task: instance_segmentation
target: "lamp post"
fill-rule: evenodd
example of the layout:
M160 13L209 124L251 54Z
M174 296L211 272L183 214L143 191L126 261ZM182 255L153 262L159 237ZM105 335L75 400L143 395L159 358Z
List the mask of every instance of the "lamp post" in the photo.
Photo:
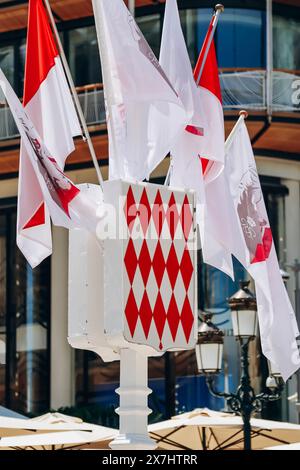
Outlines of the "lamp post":
M241 348L241 379L236 393L226 393L217 391L214 386L214 378L221 370L223 347L223 333L212 323L211 318L206 316L200 328L196 348L196 354L199 373L205 375L208 388L211 394L216 397L225 399L233 412L237 413L242 417L244 429L244 450L251 450L251 425L250 421L252 413L261 411L265 402L274 401L280 399L283 386L283 382L277 371L275 366L270 367L270 375L267 380L266 385L268 389L268 393L261 393L256 395L252 386L249 373L249 345L251 341L255 339L257 332L257 307L255 297L249 289L249 282L242 281L240 286L240 290L229 299L230 304L234 337L239 341Z

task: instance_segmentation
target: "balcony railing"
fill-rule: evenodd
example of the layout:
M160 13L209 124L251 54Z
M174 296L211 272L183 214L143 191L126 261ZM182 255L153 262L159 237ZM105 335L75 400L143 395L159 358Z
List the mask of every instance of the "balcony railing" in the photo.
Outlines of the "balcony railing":
M89 126L98 125L105 122L105 116L104 95L103 90L101 85L91 85L86 87L82 87L78 89L79 100L83 110L86 121ZM4 96L0 94L0 100L2 104L0 104L0 140L13 139L19 137L18 131L9 108L3 104Z
M266 88L266 72L263 70L234 70L236 71L227 70L221 72L220 76L223 99L223 104L224 110L234 110L242 109L263 111L267 109ZM300 76L299 72L292 73L284 71L274 71L272 77L272 110L275 112L300 112ZM105 112L104 95L102 85L98 84L78 88L79 99L83 110L86 121L89 126L97 125L105 123ZM17 138L18 136L18 131L8 107L4 103L4 97L0 95L0 141Z
M225 71L220 75L224 109L227 110L244 108L250 110L267 110L267 85L266 70L239 71ZM272 74L272 111L277 112L300 112L300 76L299 72L274 71Z

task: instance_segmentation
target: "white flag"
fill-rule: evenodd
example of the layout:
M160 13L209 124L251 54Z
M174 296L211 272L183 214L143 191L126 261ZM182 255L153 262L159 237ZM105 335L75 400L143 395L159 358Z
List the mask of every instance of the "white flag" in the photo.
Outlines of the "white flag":
M170 149L172 160L172 168L170 182L171 186L192 189L197 192L198 201L198 207L203 205L204 201L202 168L199 154L199 150L204 131L203 126L203 110L201 104L200 96L194 79L190 61L181 27L179 13L176 0L168 0L166 4L160 55L160 63L170 79L184 106L187 114L186 124L179 133L177 138Z
M226 221L227 210L221 215L215 204L216 199L211 193L209 181L213 181L212 172L216 175L224 164L224 127L222 106L220 100L220 89L214 48L211 48L203 74L204 80L199 88L195 81L181 26L178 8L176 0L167 0L164 20L160 59L160 64L166 72L174 86L185 107L189 119L186 123L186 128L182 130L171 148L172 162L172 168L170 182L171 186L195 190L197 194L197 218L200 229L203 257L204 261L233 277L233 269L231 253L228 249L232 238L231 227L227 223L222 225L222 216ZM220 199L224 200L223 189L219 184L218 189ZM201 54L195 72L195 77L199 74ZM204 188L204 167L207 182ZM201 161L204 156L208 157L210 161Z
M106 101L108 131L109 135L109 173L110 179L127 178L138 180L149 178L150 174L169 152L174 138L186 123L186 115L181 102L170 82L133 18L122 0L93 0L93 5L101 58L105 97Z
M83 193L62 171L59 164L44 144L34 126L1 69L0 70L0 84L17 126L22 140L42 193L43 199L54 224L60 226L70 229L76 227L85 228L95 234L98 223L100 211L98 212L101 201L97 201ZM30 199L33 188L28 188L28 192L26 196Z
M230 183L230 190L240 228L236 230L237 246L242 246L237 237L241 237L244 245L244 251L236 250L232 252L245 267L253 278L255 283L258 312L262 349L265 356L273 363L277 365L285 381L300 367L300 359L296 339L299 334L294 312L287 294L281 275L269 221L249 136L246 126L243 119L236 131L228 152L228 157L226 161L227 173ZM227 221L235 225L236 219Z

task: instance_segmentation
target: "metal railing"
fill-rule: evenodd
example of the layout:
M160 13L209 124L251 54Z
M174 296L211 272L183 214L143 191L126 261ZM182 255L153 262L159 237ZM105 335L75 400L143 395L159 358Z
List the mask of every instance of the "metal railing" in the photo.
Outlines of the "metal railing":
M251 71L244 71L224 72L220 74L220 78L223 98L223 105L225 110L246 108L248 110L267 110L267 104L266 75L266 70L255 70ZM272 111L291 112L300 112L300 77L299 72L273 71L272 76L272 103L271 107Z
M101 85L92 85L94 86L83 87L79 89L79 98L84 114L86 121L89 126L98 125L105 122L105 114L104 93ZM0 104L0 141L17 138L19 135L18 131L11 113L8 107L3 103L4 99L3 95L0 94L0 100L3 104Z
M267 109L266 94L266 70L250 70L226 71L221 72L220 77L223 99L223 104L224 110L235 110L244 108L248 110L256 110L263 111ZM274 71L272 83L272 110L282 112L300 112L300 76L299 72ZM79 99L88 125L91 126L105 123L105 108L103 88L101 84L96 84L78 88ZM11 139L18 137L18 132L12 116L8 108L4 103L4 97L0 95L0 141Z

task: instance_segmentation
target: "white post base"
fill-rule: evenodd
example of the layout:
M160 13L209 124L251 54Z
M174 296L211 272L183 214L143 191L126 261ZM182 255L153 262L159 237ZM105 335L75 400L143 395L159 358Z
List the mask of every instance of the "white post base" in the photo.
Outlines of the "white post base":
M148 415L152 412L148 407L148 396L151 392L147 385L148 379L148 357L131 349L122 349L120 353L120 388L116 390L120 397L120 406L116 411L120 417L120 429L119 434L114 441L110 442L110 449L115 450L154 450L157 446L156 442L149 438L148 431Z

